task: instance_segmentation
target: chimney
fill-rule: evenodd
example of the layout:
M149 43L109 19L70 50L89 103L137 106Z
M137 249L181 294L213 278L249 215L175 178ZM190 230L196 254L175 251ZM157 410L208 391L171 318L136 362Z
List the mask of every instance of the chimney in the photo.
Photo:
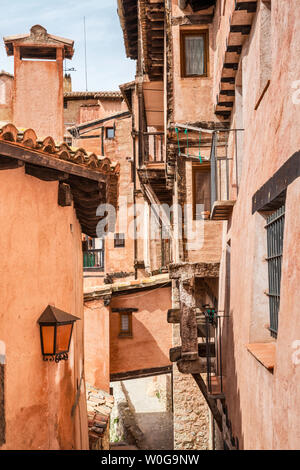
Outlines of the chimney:
M72 58L74 51L73 47L74 41L56 36L47 33L46 29L39 25L34 25L28 34L6 37L4 39L7 55L14 55L14 77L13 110L13 123L18 127L34 129L39 138L51 136L57 141L63 141L64 130L63 115L63 60Z
M67 92L72 92L72 83L71 74L69 74L65 73L64 78L64 93Z

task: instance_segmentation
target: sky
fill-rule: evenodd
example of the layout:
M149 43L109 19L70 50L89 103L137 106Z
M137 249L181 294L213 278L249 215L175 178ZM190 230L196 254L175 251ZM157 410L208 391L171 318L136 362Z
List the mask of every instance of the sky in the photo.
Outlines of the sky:
M76 68L71 74L73 91L86 91L85 68L84 35L84 16L86 25L87 49L87 91L119 90L119 85L134 80L136 65L135 61L126 58L123 36L117 13L117 0L24 0L0 0L1 13L0 22L0 69L13 74L13 57L7 57L2 37L18 34L29 33L32 25L39 24L46 28L49 33L74 40L74 46L75 52L72 60L66 60L66 68Z

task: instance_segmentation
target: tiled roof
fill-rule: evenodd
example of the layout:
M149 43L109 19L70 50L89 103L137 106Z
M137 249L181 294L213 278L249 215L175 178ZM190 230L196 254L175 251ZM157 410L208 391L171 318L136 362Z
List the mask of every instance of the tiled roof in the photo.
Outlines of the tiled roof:
M68 161L81 166L84 166L93 170L107 173L119 171L119 164L110 161L110 159L104 156L99 156L92 152L88 152L83 148L78 148L69 146L65 143L56 143L53 138L49 136L41 140L39 140L34 130L32 129L18 128L13 125L15 124L0 121L0 140L12 142L36 150L49 154L54 158Z
M70 92L65 92L64 94L64 98L67 99L75 98L82 99L89 99L87 98L94 99L122 99L122 93L118 91L104 91L100 92L100 91L96 92L90 91L74 91Z
M113 396L86 383L87 406L88 416L88 428L89 434L90 448L93 448L96 442L103 437L108 426L109 422L110 415L114 404L114 400Z
M13 162L18 162L25 167L26 173L47 181L60 181L69 186L79 222L84 233L93 237L97 237L96 228L101 218L96 216L97 207L103 203L109 203L117 208L119 164L112 162L107 157L88 152L83 148L70 147L65 143L57 144L51 136L39 139L33 129L16 128L12 123L0 122L0 165L9 165L14 169Z

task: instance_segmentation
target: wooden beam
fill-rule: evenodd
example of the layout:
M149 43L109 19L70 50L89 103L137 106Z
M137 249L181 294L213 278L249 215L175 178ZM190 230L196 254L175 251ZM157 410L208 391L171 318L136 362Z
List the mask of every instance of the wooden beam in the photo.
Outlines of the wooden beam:
M110 381L112 382L128 380L133 379L142 378L160 375L167 374L172 372L172 365L168 365L168 366L159 367L146 369L136 370L123 372L115 373L110 374Z
M42 167L38 166L27 163L25 165L25 173L28 175L32 176L41 180L50 182L51 181L63 181L68 179L68 174L49 168Z
M16 169L21 167L24 166L24 163L16 159L4 157L5 156L1 156L0 159L0 170Z
M273 210L281 206L284 202L286 189L294 180L300 176L300 150L291 156L258 191L257 190L252 199L252 213L265 210Z
M251 25L231 25L230 28L230 32L233 33L240 33L243 35L249 35L251 30Z
M112 308L112 313L127 313L136 312L140 309L136 308Z
M207 388L205 383L200 374L192 374L194 379L196 382L199 388L209 407L212 413L218 427L221 433L223 429L222 416L218 408L215 400L209 397Z
M65 183L61 183L59 184L58 193L58 205L62 206L63 207L71 206L72 204L73 199L71 189L69 185Z
M177 346L179 347L174 347L169 350L169 358L171 362L176 362L180 360L182 355L182 350L181 346ZM207 353L207 347L206 343L199 343L198 346L198 353L199 357L206 357ZM216 356L215 355L215 343L211 342L208 346L209 354L212 357Z
M24 162L43 167L74 175L95 181L107 182L107 175L100 172L83 167L77 164L72 163L44 153L25 148L6 141L0 141L0 156L3 156L20 160Z

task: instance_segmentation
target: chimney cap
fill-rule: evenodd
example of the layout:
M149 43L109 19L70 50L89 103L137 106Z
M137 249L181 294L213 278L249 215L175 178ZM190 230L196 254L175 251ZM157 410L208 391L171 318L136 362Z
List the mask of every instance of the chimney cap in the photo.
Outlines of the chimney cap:
M64 58L71 59L74 53L74 41L66 38L49 34L43 26L39 25L35 25L31 27L29 34L25 34L9 36L3 38L6 49L7 55L10 56L14 54L14 45L20 45L24 50L28 49L28 53L24 52L21 57L30 58L35 57L48 58L46 51L52 49L52 50L59 47L64 49Z

